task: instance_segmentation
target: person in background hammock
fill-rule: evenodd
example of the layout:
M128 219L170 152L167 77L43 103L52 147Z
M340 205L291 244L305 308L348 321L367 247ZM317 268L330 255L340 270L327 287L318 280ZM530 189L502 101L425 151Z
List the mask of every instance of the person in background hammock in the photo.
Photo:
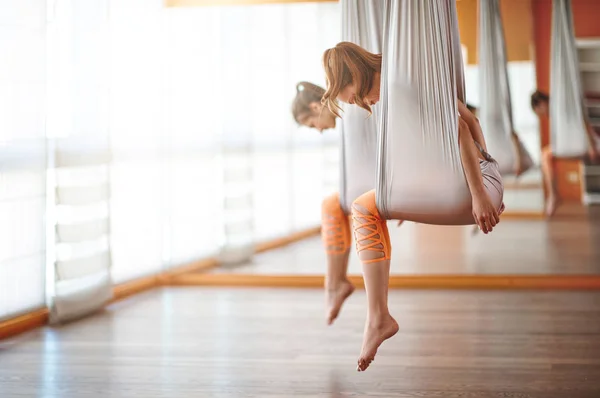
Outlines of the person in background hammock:
M389 280L390 254L390 240L386 222L379 213L375 201L375 191L371 190L354 201L352 207L353 226L358 254L363 264L363 273L368 303L368 310L361 351L358 361L357 371L364 371L373 360L380 345L398 332L398 324L389 312L387 301ZM477 119L462 102L457 101L459 116L458 137L461 160L472 199L472 210L474 221L486 235L499 223L499 215L502 211L503 186L497 163L487 152L486 142ZM333 114L339 115L338 100L350 104L355 104L371 113L370 106L379 102L382 59L382 54L374 54L353 43L342 42L324 52L323 61L327 82L327 89L322 101Z
M541 168L548 195L546 206L546 216L552 216L556 210L560 199L557 189L554 168L554 157L550 144L542 148L541 164ZM549 95L538 90L531 95L531 106L533 111L540 117L549 117L549 103L550 99ZM590 148L588 153L588 157L591 162L596 162L600 159L598 139L600 139L600 135L595 131L586 118L585 122L586 130L590 144Z

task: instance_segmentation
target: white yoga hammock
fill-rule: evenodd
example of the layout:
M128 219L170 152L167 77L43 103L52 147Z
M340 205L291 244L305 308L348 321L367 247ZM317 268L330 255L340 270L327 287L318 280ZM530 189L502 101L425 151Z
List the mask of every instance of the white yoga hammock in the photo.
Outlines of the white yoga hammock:
M499 4L499 0L479 1L479 82L481 102L478 115L485 137L488 150L499 164L500 172L504 175L514 174L516 157L515 148L512 139L513 126L511 101L507 67L506 48ZM519 140L519 146L523 172L533 166L532 158Z
M561 157L578 157L584 155L589 147L584 120L584 107L583 96L577 51L575 43L572 13L570 0L553 0L551 53L550 102L551 145L554 156Z
M378 165L376 196L378 210L384 218L443 225L465 225L474 224L471 206L471 197L462 167L458 138L458 122L457 99L465 100L464 79L455 0L385 0L381 96L381 113L379 126Z
M377 122L379 114L379 105L372 106L373 114L369 117L369 113L359 107L341 103L343 110L341 122L341 157L340 200L343 210L349 215L352 203L358 196L374 188L376 175L377 131ZM342 40L352 42L374 53L380 53L382 48L381 44L383 25L383 3L379 0L342 0Z

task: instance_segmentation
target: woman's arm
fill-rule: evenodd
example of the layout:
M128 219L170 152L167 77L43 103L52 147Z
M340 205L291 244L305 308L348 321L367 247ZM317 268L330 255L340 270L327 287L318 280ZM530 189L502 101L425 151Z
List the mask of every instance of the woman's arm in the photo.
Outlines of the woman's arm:
M473 140L480 144L483 149L487 152L487 148L482 130L478 120L468 108L459 100L457 100L458 106L458 110L461 117L467 125L470 131Z
M462 163L469 188L473 197L485 192L479 161L480 161L479 150L476 146L468 125L461 117L459 120L459 145Z
M485 233L491 232L493 228L499 221L498 213L491 201L485 189L479 163L479 149L476 147L473 136L466 121L461 117L459 120L459 144L461 156L461 160L473 202L472 201L473 216L480 229Z

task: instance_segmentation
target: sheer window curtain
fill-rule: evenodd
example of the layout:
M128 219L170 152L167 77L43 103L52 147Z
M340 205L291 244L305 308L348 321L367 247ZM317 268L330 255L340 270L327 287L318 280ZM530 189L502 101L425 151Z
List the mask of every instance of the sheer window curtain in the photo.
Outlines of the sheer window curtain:
M304 4L237 7L163 8L162 0L110 2L111 43L110 135L113 154L113 168L111 173L113 278L118 282L222 252L230 245L241 250L233 258L244 259L255 242L283 236L304 228L319 225L321 201L325 190L331 190L331 168L337 165L337 134L330 132L324 136L296 126L289 110L297 81L308 80L324 85L321 57L324 50L339 41L338 10L338 4Z
M316 131L296 126L290 111L296 83L304 79L325 86L321 60L323 50L339 42L338 5L332 2L241 7L172 8L168 10L169 109L169 128L172 136L179 137L179 131L189 133L188 139L202 137L209 153L218 153L213 159L215 167L232 171L212 174L218 177L210 180L207 175L196 189L208 191L214 186L216 201L209 203L215 210L204 218L215 226L212 236L217 247L261 241L283 236L320 223L320 204L325 193L337 188L337 131L331 131L321 136ZM227 228L231 220L246 220L250 217L250 229L245 221ZM208 188L202 187L206 180L211 182ZM224 196L231 197L231 201L223 200Z
M321 201L325 190L331 188L332 167L337 165L337 134L330 132L321 137L316 131L297 127L289 111L297 81L307 80L324 85L321 57L324 50L339 41L338 5L334 3L316 3L239 7L165 8L162 0L107 1L107 29L93 36L72 37L80 45L105 37L107 42L106 56L98 60L101 66L66 62L64 70L75 68L101 68L106 73L108 97L106 114L95 114L97 124L105 126L111 154L109 188L111 273L112 283L120 283L174 266L215 255L230 242L246 244L282 236L307 227L319 225ZM93 7L81 2L79 9L89 12L62 24L85 28L85 18L93 14ZM241 205L227 211L232 202Z
M84 2L73 0L48 1L48 47L47 134L49 146L48 179L48 220L54 227L48 244L50 269L48 275L50 320L54 323L76 318L102 307L112 297L110 234L110 192L109 177L110 151L108 137L108 96L109 90L108 67L108 0L92 0Z
M165 128L166 116L164 82L164 32L162 0L120 0L109 2L109 44L110 60L108 68L110 77L110 129L109 134L113 155L111 169L111 238L113 259L112 276L116 284L161 271L170 260L173 229L169 222L169 210L179 211L171 200L174 194L173 187L177 181L171 173L173 169L169 156L171 145L169 133Z
M45 306L45 233L46 180L45 176L46 158L45 128L46 52L46 9L45 0L0 1L0 96L0 320L18 315Z

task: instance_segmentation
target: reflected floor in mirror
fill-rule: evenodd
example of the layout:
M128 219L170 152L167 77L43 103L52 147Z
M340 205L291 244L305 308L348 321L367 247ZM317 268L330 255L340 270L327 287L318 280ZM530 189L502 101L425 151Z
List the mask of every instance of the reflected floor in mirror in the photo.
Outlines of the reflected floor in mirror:
M417 224L407 222L397 228L395 221L388 224L393 248L392 252L391 273L402 275L508 274L513 275L600 275L600 206L587 207L565 204L551 220L532 220L504 219L491 234L485 235L479 232L473 235L473 226L445 227ZM279 249L256 255L251 263L234 266L226 266L215 269L214 273L269 274L324 274L326 267L326 257L319 235ZM361 265L352 245L349 268L349 274L361 274Z
M191 287L154 290L111 306L102 313L61 327L40 329L0 344L0 396L5 397L115 398L232 397L305 397L498 398L596 398L600 396L600 292L510 292L390 291L390 310L400 324L400 332L382 345L372 366L364 373L356 373L356 360L360 350L366 307L365 291L358 291L348 299L335 325L325 326L323 293L320 289L208 288Z

